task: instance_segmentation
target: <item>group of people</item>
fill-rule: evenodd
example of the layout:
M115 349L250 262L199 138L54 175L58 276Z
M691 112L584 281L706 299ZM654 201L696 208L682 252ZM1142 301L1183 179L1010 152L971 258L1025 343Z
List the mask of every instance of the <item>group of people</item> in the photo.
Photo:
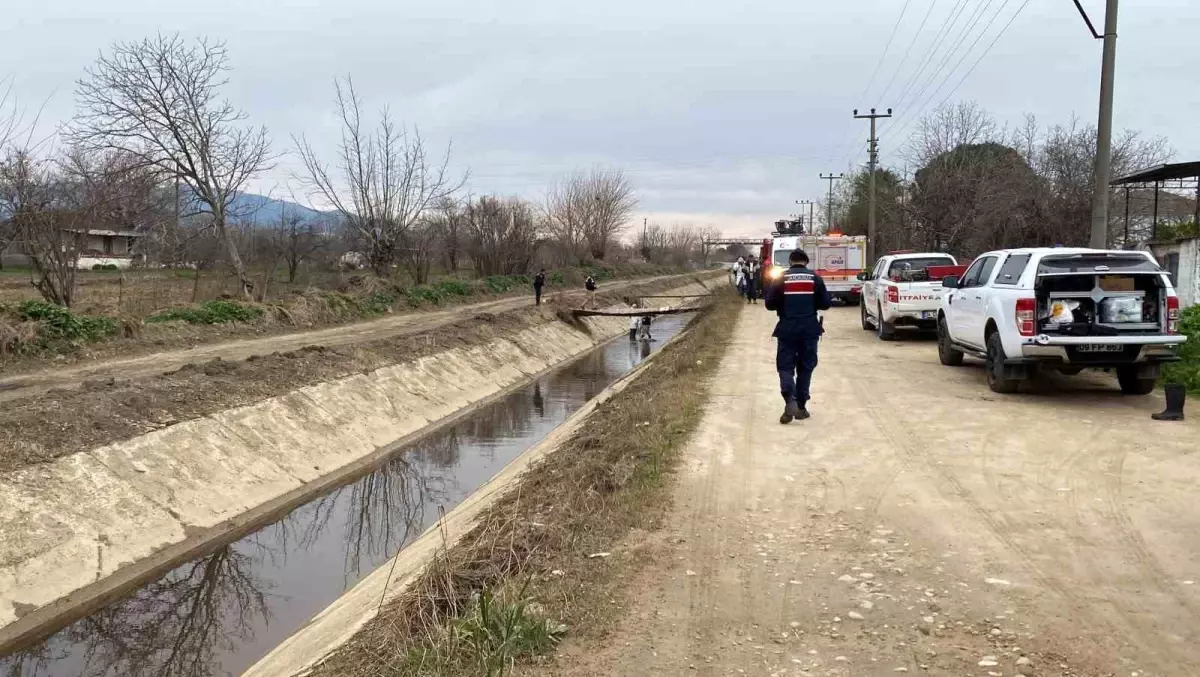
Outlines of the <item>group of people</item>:
M779 420L783 424L809 418L808 405L812 375L818 363L818 344L824 329L818 312L831 308L832 300L821 277L808 268L809 258L803 250L790 251L788 269L764 286L762 265L753 256L746 258L740 257L731 269L731 280L748 303L756 303L761 289L766 308L776 313L779 318L772 335L777 339L776 367L785 408ZM648 315L631 315L628 340L649 342L652 317ZM547 274L540 269L533 279L536 305L540 305ZM590 274L584 283L587 296L585 306L596 306L597 284ZM631 307L638 308L636 301Z
M588 275L584 283L586 294L586 298L583 308L593 308L597 307L596 293L597 293L597 283L592 275ZM544 267L535 275L532 282L535 296L535 305L540 306L544 287L546 283L546 273Z
M763 270L761 264L751 255L748 259L740 256L731 269L731 280L741 296L746 299L747 303L756 303L760 292L763 288Z

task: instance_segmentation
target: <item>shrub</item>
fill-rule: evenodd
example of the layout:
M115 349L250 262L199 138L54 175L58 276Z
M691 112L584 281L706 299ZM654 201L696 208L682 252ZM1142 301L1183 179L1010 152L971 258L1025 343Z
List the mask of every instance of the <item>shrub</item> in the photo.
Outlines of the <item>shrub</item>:
M19 320L40 323L37 334L39 341L44 346L49 343L61 341L72 342L88 342L100 340L117 332L118 328L117 322L113 318L75 314L65 307L41 301L27 300L17 304L16 313Z
M252 322L262 317L264 313L262 308L229 300L213 300L202 303L198 307L176 308L148 317L145 322L152 323L160 323L174 321L182 321L192 324L220 324L236 322Z
M471 288L469 284L465 282L457 280L445 280L437 284L436 287L442 297L455 296L465 297L471 295Z
M443 300L443 295L438 288L425 285L421 285L408 290L406 293L410 306L416 307L426 303L438 304Z
M389 291L376 291L358 300L358 305L361 312L368 315L377 315L386 313L395 305L398 300L398 296L394 293Z
M92 266L91 270L96 271L116 271L120 268L115 264L101 264L97 263Z
M484 283L488 290L492 293L504 293L522 287L529 285L531 281L529 277L522 275L498 275L485 278Z
M1200 392L1200 304L1183 310L1180 321L1180 332L1188 336L1188 340L1180 347L1179 356L1181 361L1167 364L1164 371L1164 378L1166 382L1183 384L1191 391Z

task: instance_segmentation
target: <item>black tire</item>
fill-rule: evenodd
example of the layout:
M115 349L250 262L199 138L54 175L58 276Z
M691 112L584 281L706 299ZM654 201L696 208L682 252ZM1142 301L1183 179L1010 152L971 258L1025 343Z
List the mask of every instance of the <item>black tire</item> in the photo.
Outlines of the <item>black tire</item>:
M964 359L964 353L954 348L943 316L938 319L938 326L937 333L939 358L942 365L949 366L962 366Z
M870 322L867 313L865 304L860 304L860 314L861 328L865 331L869 331L874 329L873 325Z
M875 323L878 338L883 341L890 341L894 339L896 334L894 326L884 320L884 318L881 306L877 306L877 315Z
M999 332L995 332L987 337L987 351L986 366L988 385L993 392L1004 394L1011 394L1017 392L1021 380L1004 377L1004 364L1005 356Z
M1133 395L1140 396L1149 394L1155 390L1157 379L1153 378L1143 378L1139 377L1139 370L1137 366L1124 366L1117 369L1117 376L1121 391L1124 395Z

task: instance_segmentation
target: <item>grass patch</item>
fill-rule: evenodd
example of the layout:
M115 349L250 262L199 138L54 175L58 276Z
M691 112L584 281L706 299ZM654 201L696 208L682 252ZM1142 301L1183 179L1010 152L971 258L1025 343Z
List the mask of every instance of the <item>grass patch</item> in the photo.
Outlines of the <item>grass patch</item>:
M150 324L177 321L182 321L189 324L206 325L223 324L237 322L246 323L256 321L264 315L264 308L230 300L213 300L202 303L197 306L173 309L147 317L145 321Z
M81 345L102 340L119 333L120 325L116 318L75 313L65 307L41 301L27 300L10 307L0 305L0 357L36 354L46 352L65 352Z
M1184 384L1192 393L1200 393L1200 306L1193 306L1182 311L1179 326L1180 332L1188 337L1187 341L1180 346L1179 355L1181 361L1165 365L1163 375L1163 382L1172 383Z
M504 675L516 665L543 662L563 632L600 637L610 625L632 561L620 552L620 542L634 529L657 528L668 504L670 479L683 445L701 418L707 394L703 383L712 375L729 341L741 305L730 293L694 321L688 332L658 355L625 390L599 406L564 445L532 469L504 496L456 546L444 551L396 601L384 608L376 619L315 671L315 675L412 677ZM484 613L481 601L501 604ZM611 558L589 558L598 552L614 552Z
M457 674L499 677L510 674L517 662L546 654L554 648L566 633L566 625L545 617L542 607L525 595L527 588L523 587L520 592L511 595L484 590L467 608L463 615L448 622L437 636L410 649L401 659L393 674L410 675L434 675Z

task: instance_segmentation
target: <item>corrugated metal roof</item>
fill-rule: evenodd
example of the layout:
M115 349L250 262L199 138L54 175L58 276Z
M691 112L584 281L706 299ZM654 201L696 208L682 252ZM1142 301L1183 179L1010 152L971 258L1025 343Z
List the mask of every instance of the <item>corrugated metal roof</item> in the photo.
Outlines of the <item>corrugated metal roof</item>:
M1141 170L1112 180L1109 185L1121 185L1194 178L1200 177L1200 161L1180 163L1163 164Z

